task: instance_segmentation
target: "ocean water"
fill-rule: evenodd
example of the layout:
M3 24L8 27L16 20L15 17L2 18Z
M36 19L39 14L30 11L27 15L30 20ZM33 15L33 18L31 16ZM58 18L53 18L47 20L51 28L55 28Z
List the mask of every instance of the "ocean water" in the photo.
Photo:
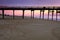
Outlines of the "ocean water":
M41 16L41 18L38 16L34 16L34 18L36 18L40 19L38 18L43 19L43 16ZM59 21L60 21L60 16L57 16L57 21ZM55 20L56 22L56 16L53 16L53 20ZM48 16L44 16L44 19L48 19ZM52 16L49 16L49 20L52 20Z

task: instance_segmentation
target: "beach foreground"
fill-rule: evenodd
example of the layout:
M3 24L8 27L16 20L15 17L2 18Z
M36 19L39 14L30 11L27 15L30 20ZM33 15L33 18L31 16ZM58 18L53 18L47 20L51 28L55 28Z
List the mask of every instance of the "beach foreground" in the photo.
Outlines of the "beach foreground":
M4 20L0 20L0 40L60 40L60 22L52 21L45 20L33 19L17 19L11 20L13 19L9 20L8 19L6 20L5 18Z

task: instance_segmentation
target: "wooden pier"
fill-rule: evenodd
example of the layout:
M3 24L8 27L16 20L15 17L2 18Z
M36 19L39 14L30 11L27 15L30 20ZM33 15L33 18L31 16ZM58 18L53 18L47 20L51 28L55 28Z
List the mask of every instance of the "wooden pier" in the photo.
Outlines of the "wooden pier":
M40 20L41 18L41 12L43 12L43 20L44 18L44 11L47 10L48 10L48 21L49 19L49 13L52 12L51 15L52 13L52 19L53 21L54 10L56 10L56 21L57 19L57 14L60 13L59 9L60 11L60 7L0 7L0 10L2 10L2 19L4 19L4 10L13 10L13 20L14 18L14 10L22 10L23 12L22 18L24 19L24 11L27 10L31 10L31 18L35 19L34 18L34 10L40 10ZM53 11L50 11L51 10Z

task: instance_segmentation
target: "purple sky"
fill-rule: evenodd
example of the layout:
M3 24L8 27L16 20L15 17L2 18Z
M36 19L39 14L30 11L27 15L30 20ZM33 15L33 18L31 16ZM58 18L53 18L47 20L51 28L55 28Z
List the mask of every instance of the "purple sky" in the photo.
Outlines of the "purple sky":
M3 5L8 6L40 6L43 5L41 6L46 5L44 6L48 5L46 6L51 5L59 5L60 7L60 0L0 0L0 5L1 5L5 6Z

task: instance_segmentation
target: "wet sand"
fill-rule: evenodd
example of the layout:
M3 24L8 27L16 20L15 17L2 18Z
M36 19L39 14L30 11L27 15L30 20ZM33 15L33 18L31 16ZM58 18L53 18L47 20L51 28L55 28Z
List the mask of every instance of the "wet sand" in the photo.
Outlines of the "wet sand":
M11 19L3 19L5 20L0 20L0 40L60 40L60 22L54 21L43 20L37 19L17 19L11 20L13 19L9 20Z

